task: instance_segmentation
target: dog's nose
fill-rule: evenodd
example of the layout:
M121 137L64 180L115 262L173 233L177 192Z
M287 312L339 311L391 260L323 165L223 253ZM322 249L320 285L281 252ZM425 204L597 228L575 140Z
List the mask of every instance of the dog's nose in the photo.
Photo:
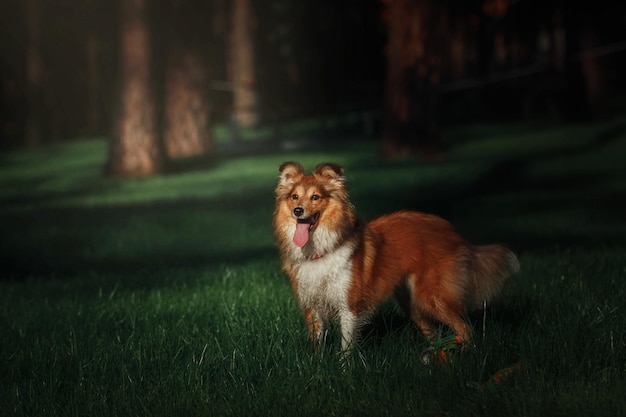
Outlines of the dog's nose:
M297 207L293 209L293 214L297 217L299 217L303 215L304 213L304 209L301 207Z

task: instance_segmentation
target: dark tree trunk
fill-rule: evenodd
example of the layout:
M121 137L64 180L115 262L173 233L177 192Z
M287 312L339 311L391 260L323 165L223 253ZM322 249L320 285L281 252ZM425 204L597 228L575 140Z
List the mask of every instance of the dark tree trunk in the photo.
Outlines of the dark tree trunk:
M430 0L386 0L386 19L388 39L386 51L387 55L387 71L385 87L385 122L382 146L383 155L389 156L405 153L416 153L428 157L439 157L440 151L437 129L437 118L438 86L443 76L442 69L444 65L444 34L448 25L444 6Z
M108 166L109 173L113 175L134 177L149 176L161 171L163 154L162 147L158 134L155 98L151 67L152 62L151 43L147 8L148 0L119 0L120 22L120 80L119 107L111 142Z
M254 21L254 16L250 0L233 0L232 5L232 22L229 46L230 51L229 68L229 77L233 87L233 116L236 123L241 126L250 126L256 124L257 120L256 95L256 86L254 62L254 46L252 32Z
M164 28L166 49L164 83L164 143L168 158L202 156L212 149L210 118L211 105L210 107L209 65L212 61L211 53L215 43L213 32L215 24L210 17L214 17L217 8L213 2L205 2L201 5L197 3L167 0L163 2L168 24Z
M197 49L182 44L172 45L169 50L167 64L165 94L165 135L164 140L167 153L169 157L182 157L199 156L207 153L212 148L212 142L209 117L210 113L209 103L207 95L208 83L207 69L205 61Z
M41 6L40 0L27 0L26 5L27 50L26 51L26 76L27 80L28 110L25 126L25 142L27 146L34 147L40 144L42 140L43 98L42 88L43 80L43 65L41 55L40 11Z
M86 46L86 63L87 87L88 91L86 115L86 133L90 135L100 133L101 123L101 110L99 105L101 97L100 96L100 73L99 50L100 43L98 35L93 28L87 33Z

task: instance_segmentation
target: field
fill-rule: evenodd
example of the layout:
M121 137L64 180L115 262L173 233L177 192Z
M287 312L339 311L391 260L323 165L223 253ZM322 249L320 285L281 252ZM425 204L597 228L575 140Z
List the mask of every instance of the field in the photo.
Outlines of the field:
M347 143L316 150L216 157L204 165L149 179L125 180L102 177L107 145L104 140L86 140L0 154L0 415L5 416L369 416L626 416L626 215L626 134L624 119L592 125L545 127L521 125L463 127L445 131L448 157L438 162L407 158L391 161L377 160L375 142ZM321 160L343 164L356 211L365 220L399 208L428 211L449 219L466 238L475 243L503 242L519 254L522 270L488 309L471 315L477 347L453 353L448 364L422 365L418 354L429 344L389 301L382 306L350 360L342 368L337 354L340 344L336 327L323 350L312 353L301 316L287 279L281 271L270 228L278 166L284 160L297 160L310 169ZM488 382L494 373L518 363L522 368L498 383Z

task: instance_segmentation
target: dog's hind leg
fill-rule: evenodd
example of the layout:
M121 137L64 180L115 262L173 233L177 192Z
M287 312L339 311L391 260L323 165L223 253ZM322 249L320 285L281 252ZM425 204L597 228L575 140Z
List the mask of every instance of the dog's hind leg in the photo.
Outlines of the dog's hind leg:
M438 284L427 286L423 284L418 284L415 275L411 275L408 281L411 292L411 317L426 336L436 336L435 329L432 321L441 323L449 327L467 343L471 343L471 330L469 326L462 318L464 310L462 301L463 295L463 288L453 284L455 280L450 280L447 285ZM429 282L431 283L440 281L436 275L428 275L421 277L423 282ZM430 274L436 274L437 272L431 270Z
M422 333L427 339L435 339L438 334L438 330L434 322L422 313L417 306L413 305L411 307L411 320L415 323Z
M461 306L458 306L453 303L447 303L443 300L439 298L434 300L433 318L448 326L453 329L456 334L461 337L466 344L472 344L472 339L471 330L469 326L462 318L462 310Z
M397 288L394 294L399 304L427 339L435 339L438 335L438 327L432 318L432 314L428 312L428 308L424 305L415 292L416 284L416 274L410 274L407 278L404 284Z

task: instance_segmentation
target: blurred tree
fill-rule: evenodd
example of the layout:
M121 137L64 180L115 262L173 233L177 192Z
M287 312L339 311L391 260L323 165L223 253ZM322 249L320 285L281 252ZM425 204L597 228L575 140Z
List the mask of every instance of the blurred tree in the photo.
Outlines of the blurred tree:
M92 134L99 131L101 115L98 104L99 104L101 94L100 87L101 82L99 58L99 50L100 40L97 31L92 29L88 30L87 37L85 44L86 50L86 71L88 96L87 94L86 123L85 128L87 132Z
M210 112L207 94L207 73L202 57L192 47L168 48L167 64L165 79L165 102L164 121L165 125L164 140L168 157L186 157L203 155L211 149L212 145L209 116Z
M109 130L108 121L106 110L110 107L105 104L107 98L106 91L107 77L104 70L109 63L106 56L108 39L114 30L111 26L111 21L115 6L98 0L73 0L77 1L72 8L74 18L68 19L76 23L76 31L85 36L80 44L84 48L83 59L85 63L84 80L79 83L84 85L84 99L77 94L75 100L79 102L79 106L85 111L83 126L80 135L100 135ZM60 22L65 28L69 25L65 22ZM79 55L80 51L75 51Z
M254 45L252 33L255 23L255 17L250 0L233 0L232 5L232 17L229 50L228 74L233 90L233 116L236 123L242 126L251 126L257 123L255 64L254 59Z
M26 119L25 134L25 142L27 146L32 147L39 145L42 140L43 106L43 67L41 47L40 0L26 0L26 27L27 35L26 56L27 98L29 107Z
M211 1L200 4L189 1L168 1L166 5L168 26L166 43L167 49L165 76L164 142L168 157L186 157L203 155L212 148L212 141L210 125L209 76L209 68L207 62L210 58L210 51L204 46L211 37L211 28L207 29L207 21L211 21Z
M158 133L155 97L153 86L151 38L148 14L148 0L119 0L120 59L120 74L119 107L111 140L107 170L111 175L138 177L151 175L161 171L163 164L163 148Z
M258 30L255 37L255 48L259 58L256 75L261 105L259 109L265 122L271 121L276 123L276 134L280 135L280 125L286 121L301 118L319 118L321 122L338 117L339 124L320 125L320 135L325 136L344 130L342 123L348 113L379 108L382 91L381 85L384 75L384 61L381 54L384 44L385 29L380 20L381 0L310 1L272 0L271 7L266 7L266 2L256 0L255 14L258 18Z
M567 119L576 121L591 120L601 107L606 98L603 94L606 90L605 81L605 68L601 65L596 53L603 42L597 36L603 32L602 26L611 20L610 13L615 10L599 3L596 7L600 10L591 16L584 6L571 7L561 6L563 11L556 9L563 17L565 29L565 62L562 66L563 72L560 76L564 77L566 88L566 115Z
M115 103L119 103L118 91L113 87L119 84L120 52L119 47L119 10L118 1L109 1L91 0L93 6L89 14L90 18L85 24L89 25L91 39L86 59L88 63L86 67L96 66L87 80L87 104L83 107L93 112L88 118L83 134L91 136L107 136L111 135L112 122L116 115L117 107ZM85 13L80 11L79 6L76 20L83 20ZM119 70L111 70L115 68Z
M388 39L386 48L387 70L385 85L385 116L382 149L383 154L389 156L401 153L418 153L428 157L437 157L441 151L437 130L437 119L438 86L442 79L446 61L446 46L445 42L448 25L447 3L439 3L432 0L382 0L386 7L384 18L387 28Z

